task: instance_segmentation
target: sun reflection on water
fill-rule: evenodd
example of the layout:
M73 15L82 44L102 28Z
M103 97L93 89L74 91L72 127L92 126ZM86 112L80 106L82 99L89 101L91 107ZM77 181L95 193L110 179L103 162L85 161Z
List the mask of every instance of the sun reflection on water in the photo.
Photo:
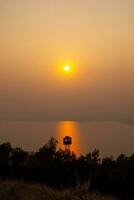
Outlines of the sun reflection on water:
M72 138L72 140L71 151L75 152L76 155L79 155L78 139L78 137L77 123L76 122L68 121L62 121L64 122L59 122L58 131L58 135L59 147L63 149L65 149L64 145L63 144L63 138L66 136L68 136Z

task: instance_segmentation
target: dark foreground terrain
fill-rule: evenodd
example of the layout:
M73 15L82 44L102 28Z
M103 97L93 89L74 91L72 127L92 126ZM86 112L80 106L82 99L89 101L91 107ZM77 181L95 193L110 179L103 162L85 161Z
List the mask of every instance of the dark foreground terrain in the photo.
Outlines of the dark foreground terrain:
M1 181L0 184L0 200L116 200L116 198L107 196L103 196L98 193L90 193L86 185L84 186L78 186L74 189L73 190L69 189L65 189L57 190L51 188L44 185L36 184L30 184L21 182L11 181Z
M0 144L0 180L11 180L9 181L15 180L19 183L13 182L1 182L0 191L0 200L7 199L17 199L15 200L28 199L30 200L35 199L52 199L50 200L57 199L79 199L95 199L107 199L107 197L103 197L100 195L95 196L96 191L99 191L101 194L111 196L109 197L115 196L123 200L129 199L134 199L134 154L127 156L123 154L119 155L115 160L113 157L100 158L99 152L96 148L93 152L90 152L85 155L78 156L74 153L68 150L57 149L58 142L53 137L47 143L37 151L29 153L18 147L13 147L10 143L6 143ZM23 182L28 183L33 183L45 185L60 190L60 188L66 188L66 190L58 191L49 189L43 186L35 185L26 185L19 182ZM89 189L94 194L89 193ZM86 190L84 189L86 184Z

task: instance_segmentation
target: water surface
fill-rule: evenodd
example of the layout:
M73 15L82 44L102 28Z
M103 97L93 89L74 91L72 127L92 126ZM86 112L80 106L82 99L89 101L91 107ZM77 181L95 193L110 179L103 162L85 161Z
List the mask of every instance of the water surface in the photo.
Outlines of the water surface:
M81 154L85 154L90 151L96 148L100 150L101 156L109 156L111 155L116 156L121 153L130 154L134 153L134 125L129 124L125 123L121 123L112 121L108 122L109 121L97 122L75 122L71 121L51 122L26 122L22 121L20 122L0 122L0 143L9 141L15 146L19 146L26 150L31 151L37 150L48 141L51 136L54 136L59 142L59 147L64 148L63 144L63 137L67 135L72 137L73 143L71 149L77 153L77 155Z

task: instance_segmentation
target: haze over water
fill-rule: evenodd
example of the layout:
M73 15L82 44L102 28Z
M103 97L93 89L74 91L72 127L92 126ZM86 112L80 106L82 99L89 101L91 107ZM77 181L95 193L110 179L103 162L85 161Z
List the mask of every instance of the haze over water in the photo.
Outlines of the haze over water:
M120 154L120 153L131 154L134 152L134 148L133 144L134 138L134 125L123 123L109 121L97 122L87 122L89 121L83 122L64 121L58 122L24 122L22 121L18 122L0 122L0 143L10 141L14 145L21 146L24 150L32 151L36 150L43 145L49 140L52 135L59 141L59 147L64 148L62 144L62 140L64 136L68 135L73 138L73 143L71 149L73 151L78 155L88 153L96 148L100 150L101 156L109 156L111 155L116 156Z
M130 154L134 152L133 142L134 140L134 0L79 0L25 0L21 1L15 0L0 0L0 143L9 141L15 145L20 146L30 151L35 150L47 142L51 136L56 137L60 142L59 146L63 148L62 144L62 140L65 135L70 135L73 139L72 150L78 154L87 152L96 148L100 149L102 155L116 155L122 153Z

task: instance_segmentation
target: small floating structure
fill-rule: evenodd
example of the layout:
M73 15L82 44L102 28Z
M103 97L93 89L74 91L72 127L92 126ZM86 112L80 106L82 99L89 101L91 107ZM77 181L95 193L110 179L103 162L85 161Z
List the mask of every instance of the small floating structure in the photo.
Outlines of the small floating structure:
M72 144L72 138L68 136L65 136L63 139L63 143L65 146L65 151L70 151L70 148Z

